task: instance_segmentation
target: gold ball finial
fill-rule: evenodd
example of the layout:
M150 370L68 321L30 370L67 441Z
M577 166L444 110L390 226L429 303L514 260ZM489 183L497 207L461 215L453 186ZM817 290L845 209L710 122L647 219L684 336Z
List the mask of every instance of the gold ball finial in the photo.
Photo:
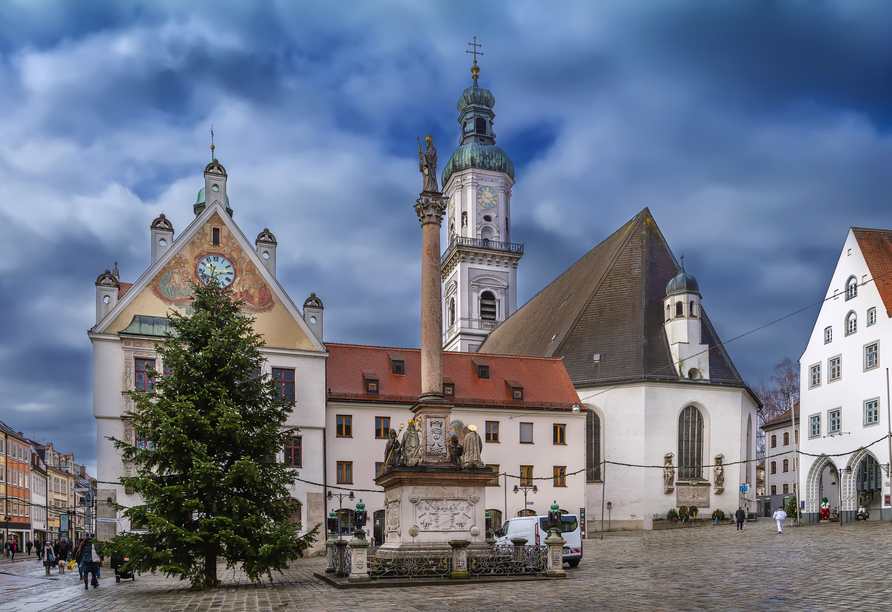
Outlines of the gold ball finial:
M480 68L476 65L476 61L475 63L471 69L472 75L472 79L473 79L475 84L476 84L479 77Z

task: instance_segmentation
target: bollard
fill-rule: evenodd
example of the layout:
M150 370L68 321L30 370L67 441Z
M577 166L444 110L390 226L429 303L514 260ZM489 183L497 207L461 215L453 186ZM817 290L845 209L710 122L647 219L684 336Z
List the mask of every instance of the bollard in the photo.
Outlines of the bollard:
M523 561L523 556L524 548L528 540L524 538L512 538L511 541L513 545L513 558L515 562L522 563Z
M452 548L452 566L450 578L455 579L470 578L470 573L468 567L468 547L471 541L465 540L453 540L448 542Z

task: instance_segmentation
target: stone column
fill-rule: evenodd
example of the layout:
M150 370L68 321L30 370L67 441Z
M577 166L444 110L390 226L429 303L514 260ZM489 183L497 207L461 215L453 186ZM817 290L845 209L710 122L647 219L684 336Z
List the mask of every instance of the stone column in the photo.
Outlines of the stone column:
M354 537L350 542L352 559L350 573L348 577L348 581L353 582L366 582L370 581L367 565L367 550L370 545L367 540Z
M326 573L334 573L336 570L337 563L335 543L338 538L336 534L329 532L325 545L326 549L326 554L328 565L325 570Z
M452 568L450 578L455 579L466 579L470 578L470 574L468 566L468 547L471 541L463 540L452 540L448 542L452 548Z
M563 562L562 558L563 552L563 547L566 542L560 535L556 528L549 531L549 536L544 540L547 547L547 567L546 576L557 577L565 577L567 573L563 569Z
M527 538L512 538L511 541L513 545L513 558L515 562L522 563L523 559L523 550L527 542Z
M442 312L440 266L440 228L447 201L441 193L422 192L414 207L421 223L423 235L422 246L421 343L421 401L442 401Z
M347 541L339 540L334 542L336 553L336 561L335 565L336 569L335 576L341 578L346 576L345 570L344 572Z

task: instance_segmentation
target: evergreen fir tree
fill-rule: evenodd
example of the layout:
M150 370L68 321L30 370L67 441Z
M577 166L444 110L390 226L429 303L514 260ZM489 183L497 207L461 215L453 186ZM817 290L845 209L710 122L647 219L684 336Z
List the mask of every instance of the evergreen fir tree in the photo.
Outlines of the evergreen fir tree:
M146 530L119 535L111 545L112 550L130 558L129 567L141 571L156 571L190 580L195 588L218 587L217 560L222 557L228 569L240 565L252 581L285 569L290 561L302 555L315 539L317 528L299 537L299 524L292 524L293 508L287 485L292 483L294 473L274 458L297 430L283 427L292 406L283 398L269 375L258 375L264 360L261 354L262 339L253 329L253 319L240 310L241 303L211 278L206 286L194 284L191 314L170 313L169 330L158 350L167 375L151 371L154 390L133 393L132 423L137 439L149 441L135 445L113 438L124 459L134 462L136 476L121 478L121 483L141 495L143 504L124 509L123 516Z

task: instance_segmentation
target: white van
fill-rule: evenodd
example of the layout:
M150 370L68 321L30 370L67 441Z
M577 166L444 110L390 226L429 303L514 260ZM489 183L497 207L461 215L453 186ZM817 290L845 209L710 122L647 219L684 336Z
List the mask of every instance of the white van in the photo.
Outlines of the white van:
M513 538L525 538L528 545L544 546L548 533L548 527L549 523L547 515L508 518L498 533L497 545L510 545ZM566 542L563 548L563 561L574 567L578 566L583 554L583 549L580 526L578 516L574 514L562 514L560 529L561 536Z

